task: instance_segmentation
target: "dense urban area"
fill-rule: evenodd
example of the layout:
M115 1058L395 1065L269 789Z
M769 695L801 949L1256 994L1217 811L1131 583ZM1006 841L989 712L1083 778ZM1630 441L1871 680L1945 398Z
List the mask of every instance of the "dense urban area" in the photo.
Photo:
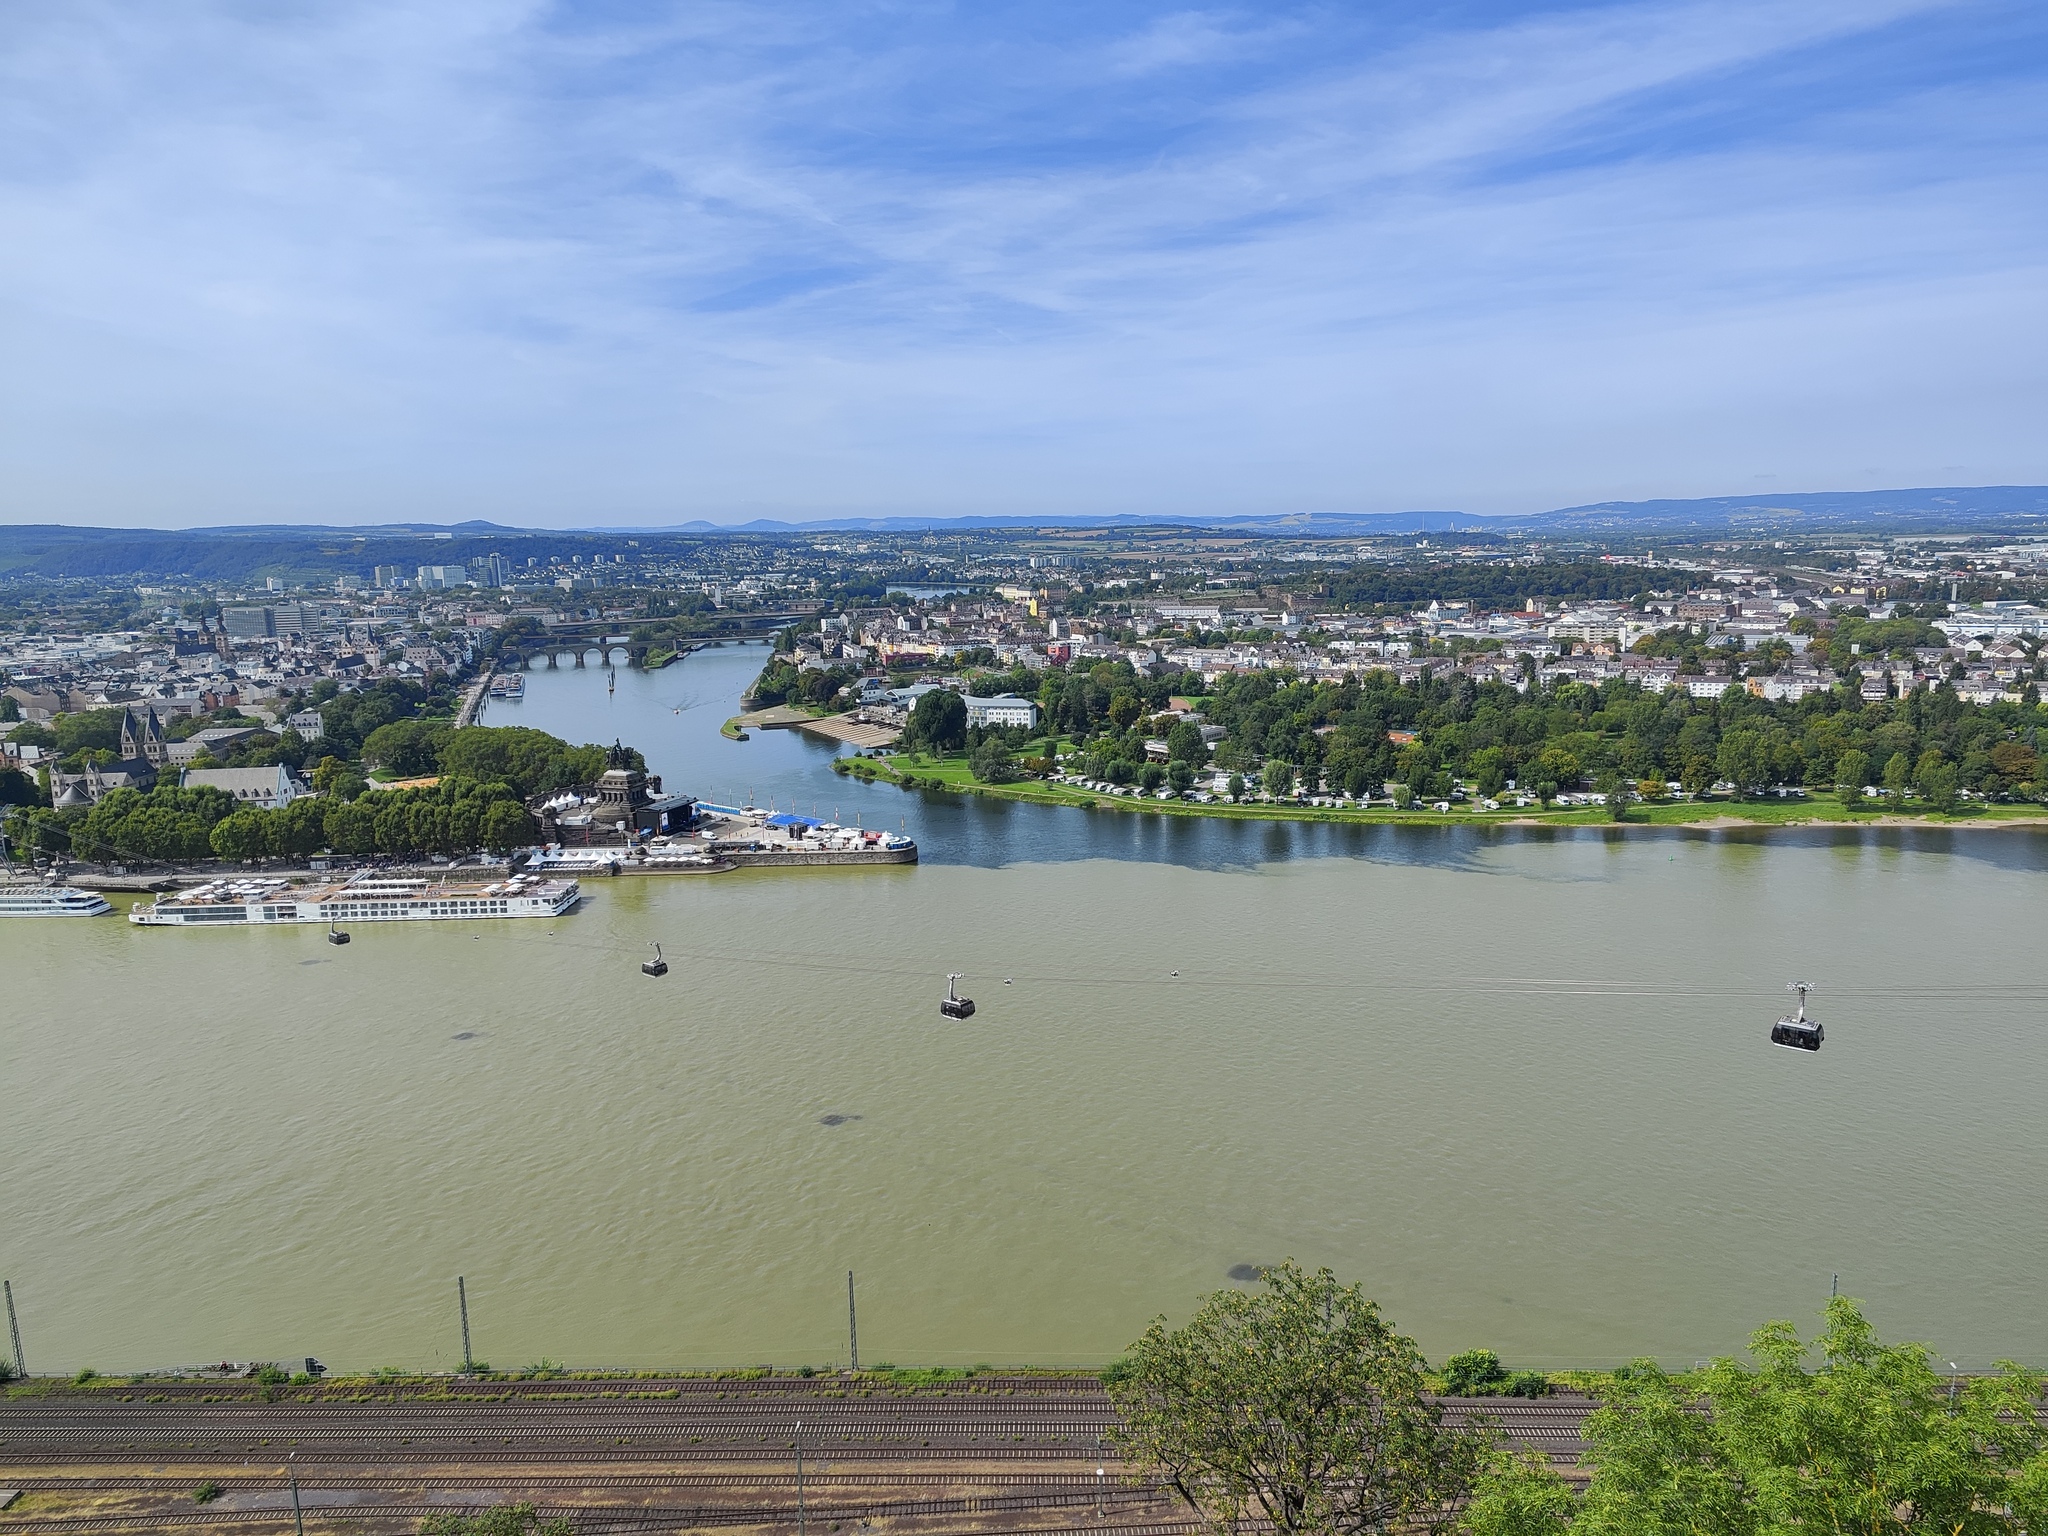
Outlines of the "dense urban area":
M1219 814L1821 815L2021 816L2044 795L2039 685L2045 540L2001 534L1589 540L1444 533L1361 538L1251 536L1172 528L946 530L610 536L500 530L352 535L141 535L15 546L0 575L0 791L14 848L171 859L502 851L535 839L541 798L596 781L603 754L526 731L463 727L526 666L666 665L713 637L779 638L738 721L812 725L862 748L841 769L906 784Z

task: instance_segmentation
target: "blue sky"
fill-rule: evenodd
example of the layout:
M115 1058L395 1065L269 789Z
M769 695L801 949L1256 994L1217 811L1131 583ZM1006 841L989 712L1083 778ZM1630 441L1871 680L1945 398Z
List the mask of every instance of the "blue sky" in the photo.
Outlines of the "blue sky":
M2048 480L2048 11L2035 0L1720 0L1710 3L1267 6L636 3L18 0L0 27L0 520L133 523L481 517L560 526L868 514L1530 510L1602 499Z

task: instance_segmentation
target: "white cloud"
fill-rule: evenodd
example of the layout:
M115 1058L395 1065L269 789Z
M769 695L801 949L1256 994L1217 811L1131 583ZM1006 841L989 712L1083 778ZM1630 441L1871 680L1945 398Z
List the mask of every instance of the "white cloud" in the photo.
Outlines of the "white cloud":
M2043 120L2039 74L1854 76L1854 59L1898 28L1970 26L1970 12L1929 4L1616 5L1382 41L1304 11L1256 34L1236 14L1167 11L1132 29L1041 44L939 13L679 6L616 28L549 6L478 0L269 13L194 0L142 11L81 1L0 25L0 324L17 365L0 378L0 515L14 519L480 515L537 521L902 511L1457 506L1493 511L1626 494L1714 494L1767 472L1813 486L1945 478L1912 467L1979 463L1983 481L2046 479L2039 446ZM1833 88L1789 105L1766 72L1792 60Z

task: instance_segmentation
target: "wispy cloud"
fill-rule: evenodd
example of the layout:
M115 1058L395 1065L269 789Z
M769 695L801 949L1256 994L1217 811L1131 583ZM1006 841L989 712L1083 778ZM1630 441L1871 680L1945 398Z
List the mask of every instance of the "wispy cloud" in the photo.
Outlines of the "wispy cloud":
M432 516L659 519L870 510L1534 506L1626 494L1705 494L1754 481L1827 485L2042 478L2047 21L2023 3L1892 0L1497 6L1442 25L1280 9L609 6L480 0L253 9L221 0L66 0L0 16L0 316L13 366L0 376L0 517Z

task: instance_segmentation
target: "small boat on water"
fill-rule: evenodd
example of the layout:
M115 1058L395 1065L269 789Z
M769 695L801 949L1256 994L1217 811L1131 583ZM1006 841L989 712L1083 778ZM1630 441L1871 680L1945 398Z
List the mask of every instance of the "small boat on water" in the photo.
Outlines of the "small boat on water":
M652 946L655 952L654 958L641 964L642 973L651 977L661 977L667 975L669 967L663 957L660 944L656 941Z

